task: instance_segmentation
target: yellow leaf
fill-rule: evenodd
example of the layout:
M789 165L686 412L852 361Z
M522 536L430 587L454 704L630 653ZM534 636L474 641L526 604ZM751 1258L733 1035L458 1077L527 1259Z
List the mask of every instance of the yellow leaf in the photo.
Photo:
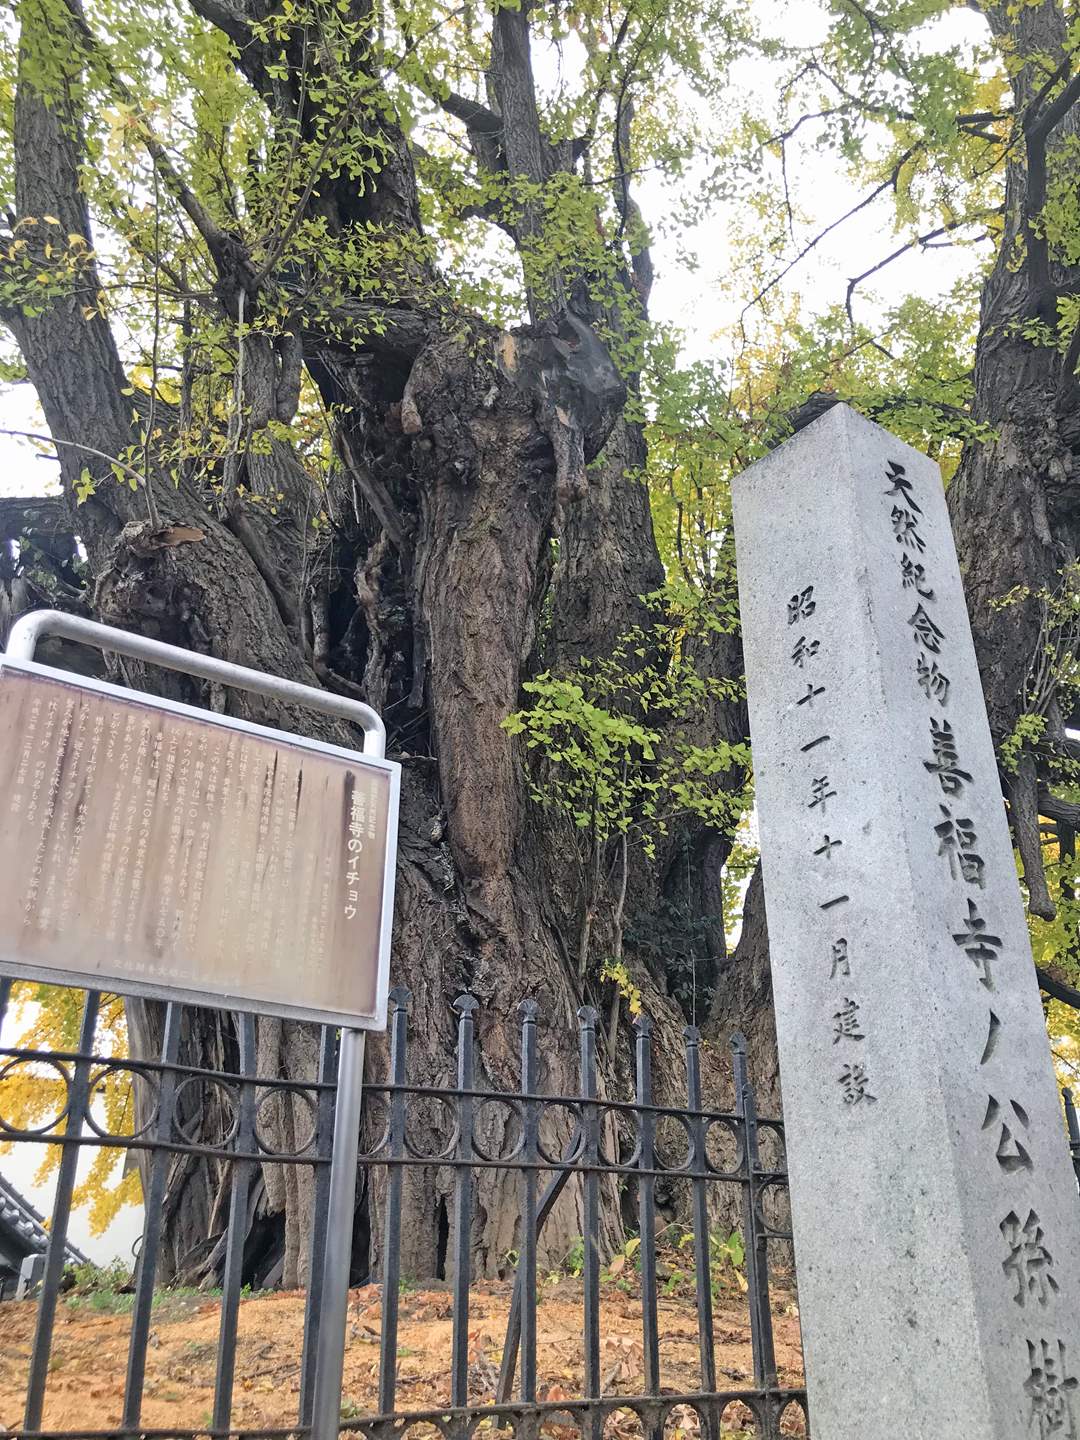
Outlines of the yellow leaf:
M42 217L47 224L56 226L60 225L60 220L56 217L47 214Z

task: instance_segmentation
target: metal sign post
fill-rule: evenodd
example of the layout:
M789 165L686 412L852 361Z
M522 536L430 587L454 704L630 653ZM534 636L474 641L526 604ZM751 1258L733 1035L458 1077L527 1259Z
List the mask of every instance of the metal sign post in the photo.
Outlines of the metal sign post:
M386 1026L400 766L385 760L385 726L373 708L348 698L55 611L36 611L15 622L0 662L0 745L12 856L29 867L25 878L5 871L6 912L0 904L0 956L11 973L96 986L108 979L137 994L342 1024L313 1416L312 1440L329 1440L338 1434L362 1099L365 1031ZM33 656L44 636L63 638L359 724L364 736L361 754L37 664ZM247 979L224 935L208 938L230 918L230 907L247 903L249 916L260 906L259 883L304 918L301 890L320 928L316 948L304 956L303 995L267 990L264 975ZM124 911L110 898L112 939L87 956L84 938L100 915L98 899L77 888L78 850L96 815L105 837L125 836L127 869L98 865L97 890L124 889ZM203 901L216 830L223 833L230 864L246 865L251 891L227 883L214 911ZM165 833L184 855L186 882L174 895L172 869L152 867L155 837ZM234 860L237 835L259 848ZM204 918L200 928L184 910L184 896ZM248 946L277 940L266 927ZM203 839L192 870L196 827ZM286 977L295 986L295 956Z

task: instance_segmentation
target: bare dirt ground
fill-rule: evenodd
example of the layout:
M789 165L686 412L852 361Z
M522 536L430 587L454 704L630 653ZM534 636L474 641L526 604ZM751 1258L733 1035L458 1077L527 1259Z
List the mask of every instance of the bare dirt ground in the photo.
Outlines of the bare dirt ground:
M58 1311L43 1426L45 1430L107 1429L120 1421L130 1321L129 1297L91 1295L62 1298ZM164 1292L156 1304L148 1351L142 1426L199 1429L210 1422L216 1359L219 1301ZM241 1301L232 1425L239 1430L289 1426L297 1420L304 1303L303 1292L273 1292ZM398 1411L422 1411L449 1403L452 1296L442 1287L402 1294L398 1352ZM580 1281L565 1278L541 1285L537 1316L540 1398L557 1401L581 1395L583 1330ZM603 1393L639 1395L642 1385L641 1305L634 1283L604 1285L601 1316ZM353 1418L376 1411L381 1313L380 1287L372 1285L351 1292L342 1418ZM469 1324L470 1404L492 1404L511 1290L508 1283L475 1286ZM697 1312L691 1294L672 1294L659 1299L662 1390L671 1395L700 1390ZM23 1394L36 1315L35 1301L0 1306L0 1425L14 1431L22 1421ZM717 1384L724 1390L753 1384L749 1325L745 1298L734 1288L717 1295L714 1329ZM792 1289L781 1277L774 1287L774 1327L780 1385L800 1386L803 1377L798 1317ZM724 1414L724 1429L734 1436L753 1434L746 1409L735 1403ZM627 1412L624 1427L614 1415L605 1428L609 1436L641 1434L638 1423ZM801 1418L784 1418L784 1434L804 1435ZM429 1427L409 1427L409 1437L435 1432ZM692 1416L684 1433L695 1431Z

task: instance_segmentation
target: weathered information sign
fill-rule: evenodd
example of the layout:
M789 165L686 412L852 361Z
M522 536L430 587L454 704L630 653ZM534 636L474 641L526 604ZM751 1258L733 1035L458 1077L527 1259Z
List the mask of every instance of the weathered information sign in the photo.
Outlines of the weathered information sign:
M1001 793L941 481L935 464L840 405L734 482L734 517L811 1424L817 1440L1069 1440L1080 1435L1080 1202L1072 1174Z
M382 1023L390 926L398 766L152 699L0 657L0 961L7 973L132 990L354 1025Z

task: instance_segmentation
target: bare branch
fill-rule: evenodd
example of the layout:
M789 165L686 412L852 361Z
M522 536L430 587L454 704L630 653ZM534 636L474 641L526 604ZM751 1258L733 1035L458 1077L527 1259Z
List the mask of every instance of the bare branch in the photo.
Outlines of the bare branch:
M861 283L916 247L925 249L931 247L936 239L965 226L1001 213L999 208L981 211L952 221L903 243L888 255L857 276L849 279L845 299L845 308L850 323L854 326L852 307L852 298L855 290Z
M82 443L57 438L43 434L4 427L0 429L0 434L4 434L29 439L56 447L67 447L106 460L109 464L117 467L122 471L141 488L143 484L143 477L140 472L120 460L116 456Z
M857 214L866 209L883 194L896 187L904 165L922 148L921 144L908 148L897 161L888 177L880 183L857 203L818 233L795 257L748 301L740 313L740 320L774 289L795 267L833 232Z

